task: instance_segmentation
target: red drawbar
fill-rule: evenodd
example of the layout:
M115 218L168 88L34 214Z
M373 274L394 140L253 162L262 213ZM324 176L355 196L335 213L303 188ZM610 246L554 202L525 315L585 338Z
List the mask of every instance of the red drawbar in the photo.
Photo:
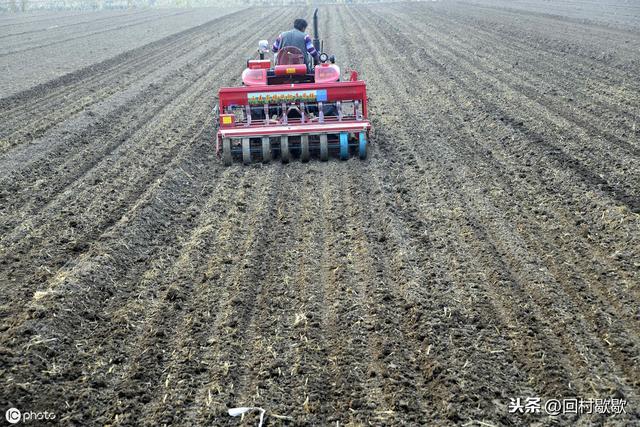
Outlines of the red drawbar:
M307 70L307 66L304 64L294 64L290 65L276 65L274 69L275 76L294 75L302 75L306 74Z

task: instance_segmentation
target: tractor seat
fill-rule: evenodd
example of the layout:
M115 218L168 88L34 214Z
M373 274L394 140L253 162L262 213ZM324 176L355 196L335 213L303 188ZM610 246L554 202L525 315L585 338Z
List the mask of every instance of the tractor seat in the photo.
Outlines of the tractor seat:
M290 65L305 64L305 56L301 50L296 47L292 46L286 46L279 50L276 56L276 65Z

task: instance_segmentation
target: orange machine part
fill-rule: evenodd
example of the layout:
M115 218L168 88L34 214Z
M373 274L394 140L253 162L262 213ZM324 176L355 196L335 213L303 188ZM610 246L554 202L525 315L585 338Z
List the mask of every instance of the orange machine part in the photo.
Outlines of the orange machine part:
M274 70L275 76L298 75L302 75L306 74L307 70L307 66L304 64L294 64L290 65L277 65Z

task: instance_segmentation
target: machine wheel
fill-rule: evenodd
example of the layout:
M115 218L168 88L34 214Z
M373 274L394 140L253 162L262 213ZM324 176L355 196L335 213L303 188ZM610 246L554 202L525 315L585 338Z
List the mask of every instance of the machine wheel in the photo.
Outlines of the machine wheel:
M309 146L309 136L307 135L301 135L301 161L304 162L308 162L310 157Z
M328 138L326 134L321 134L320 137L320 157L321 161L327 161L328 159Z
M290 160L290 154L288 140L288 136L281 136L280 151L281 149L281 159L283 163L288 163Z
M250 138L243 138L242 141L242 152L243 162L246 166L247 165L251 164L250 142Z
M367 145L366 134L365 132L361 132L360 134L359 132L359 158L364 161L367 157Z
M232 164L231 143L231 139L227 138L223 138L223 161L226 166L230 166Z
M272 158L271 151L270 141L269 137L263 137L262 140L262 158L264 163L267 163L271 161L271 156Z
M344 132L340 132L340 159L342 160L346 160L349 158L348 145L348 133Z

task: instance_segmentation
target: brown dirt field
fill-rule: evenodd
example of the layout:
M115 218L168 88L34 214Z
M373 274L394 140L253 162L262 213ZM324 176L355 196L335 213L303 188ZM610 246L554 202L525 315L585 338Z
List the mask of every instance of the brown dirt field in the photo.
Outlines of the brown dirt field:
M431 2L322 7L323 38L343 69L357 68L368 85L374 129L369 159L224 167L215 154L211 112L219 86L237 85L243 65L259 38L274 38L297 15L310 15L309 8L254 8L221 17L0 100L0 348L1 408L54 412L63 425L257 425L257 414L231 419L226 410L238 406L260 406L267 410L266 425L581 425L640 426L640 78L640 34L633 28L582 20L491 4ZM509 414L509 398L533 396L544 399L615 398L627 400L626 413L615 415Z
M215 18L238 11L240 7L219 7L215 8L180 9L150 9L89 12L50 12L44 16L40 13L8 14L0 18L0 99L28 89L37 84L43 84L77 70L106 60L139 47L163 38L206 23Z

